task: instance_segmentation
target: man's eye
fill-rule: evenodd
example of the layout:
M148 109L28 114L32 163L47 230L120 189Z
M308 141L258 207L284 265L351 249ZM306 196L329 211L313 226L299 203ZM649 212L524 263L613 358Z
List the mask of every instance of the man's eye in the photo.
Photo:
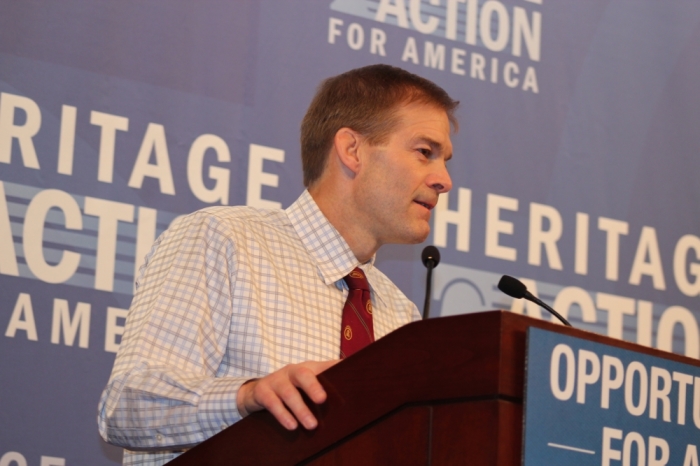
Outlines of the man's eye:
M432 152L430 149L426 148L421 148L419 149L418 149L420 153L426 157L430 157L432 153Z

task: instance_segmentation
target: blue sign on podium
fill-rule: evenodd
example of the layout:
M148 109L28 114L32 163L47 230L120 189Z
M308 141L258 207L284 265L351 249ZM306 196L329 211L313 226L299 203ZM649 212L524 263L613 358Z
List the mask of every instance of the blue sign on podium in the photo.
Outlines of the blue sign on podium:
M524 442L524 466L573 465L700 466L698 450L700 443L700 367L531 327L528 332Z

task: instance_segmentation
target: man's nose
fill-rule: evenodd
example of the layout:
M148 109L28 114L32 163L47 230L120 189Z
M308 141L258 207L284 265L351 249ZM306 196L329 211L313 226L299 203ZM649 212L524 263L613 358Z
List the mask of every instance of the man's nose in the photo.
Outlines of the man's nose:
M446 166L443 164L439 170L432 174L431 178L428 184L439 193L444 193L450 191L452 187L452 181Z

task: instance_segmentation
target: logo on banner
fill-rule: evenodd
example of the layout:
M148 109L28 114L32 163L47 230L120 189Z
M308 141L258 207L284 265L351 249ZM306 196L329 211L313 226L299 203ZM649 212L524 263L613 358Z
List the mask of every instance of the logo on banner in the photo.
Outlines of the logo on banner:
M335 17L329 18L328 39L329 44L346 44L350 49L386 57L388 50L397 50L396 42L402 42L400 58L402 62L494 84L503 84L508 87L538 94L539 88L536 67L541 57L542 14L539 10L542 0L521 0L512 6L497 0L459 0L442 2L434 0L368 0L361 2L354 0L333 0L329 8L334 11L371 20L391 28L367 27L359 23ZM395 27L411 31L410 35L404 39L393 33Z

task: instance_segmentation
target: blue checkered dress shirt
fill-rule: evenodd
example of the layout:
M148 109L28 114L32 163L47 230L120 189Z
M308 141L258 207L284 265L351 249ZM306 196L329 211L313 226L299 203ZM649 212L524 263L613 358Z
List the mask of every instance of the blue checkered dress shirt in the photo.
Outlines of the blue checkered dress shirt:
M244 381L269 374L287 364L313 360L330 360L339 358L341 315L348 291L342 278L359 265L365 272L371 286L375 338L421 317L415 305L383 274L373 266L374 260L360 265L344 239L323 215L307 190L286 210L261 210L248 207L211 207L183 218L157 239L141 270L122 340L108 384L101 397L98 415L99 430L105 441L125 447L124 465L161 465L177 456L185 448L203 441L240 419L236 404L236 393Z

